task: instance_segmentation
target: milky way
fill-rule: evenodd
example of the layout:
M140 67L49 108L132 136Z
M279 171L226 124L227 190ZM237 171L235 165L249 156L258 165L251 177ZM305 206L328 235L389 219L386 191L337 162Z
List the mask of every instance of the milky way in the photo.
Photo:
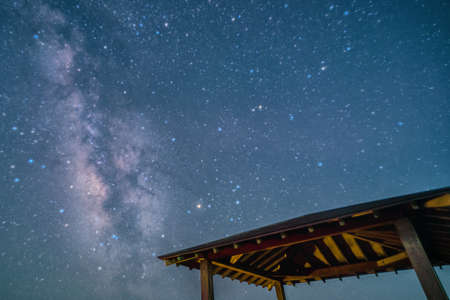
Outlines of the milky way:
M447 3L322 2L164 1L10 1L0 4L1 43L0 58L0 163L2 167L0 186L0 299L197 299L199 294L198 272L165 267L157 255L311 212L444 186L450 183L450 106L449 95L450 39ZM287 288L288 297L306 297L348 299L349 293L356 299L423 297L412 271L397 276L387 274L375 278ZM220 279L216 280L217 299L271 299L275 296L262 289ZM443 284L450 287L448 268L441 271Z

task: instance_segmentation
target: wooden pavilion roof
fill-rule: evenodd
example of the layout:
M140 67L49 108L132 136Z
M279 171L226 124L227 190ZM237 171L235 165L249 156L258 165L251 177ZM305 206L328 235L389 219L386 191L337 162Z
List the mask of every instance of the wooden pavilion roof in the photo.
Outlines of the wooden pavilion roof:
M235 235L222 239L179 251L159 256L168 265L174 264L199 269L201 260L208 260L213 267L212 274L270 289L278 283L285 284L308 283L312 281L356 276L408 269L413 268L394 224L399 220L408 219L415 228L432 265L437 266L450 264L450 187L354 205L307 215Z

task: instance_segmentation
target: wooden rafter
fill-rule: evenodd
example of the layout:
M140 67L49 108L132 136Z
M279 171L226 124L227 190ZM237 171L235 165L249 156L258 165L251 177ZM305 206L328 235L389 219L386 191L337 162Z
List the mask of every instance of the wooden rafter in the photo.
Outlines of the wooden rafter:
M247 254L240 260L242 263L245 262L250 258L258 252L252 252Z
M429 208L433 208L450 207L450 194L445 194L441 196L427 201L426 203L425 201L424 207Z
M376 263L378 267L389 265L396 262L407 258L408 257L406 252L400 252L400 253L377 261Z
M330 264L323 254L320 250L318 246L316 245L314 245L314 249L313 253L314 257L315 257L325 264L327 265L331 265Z
M377 242L370 241L369 243L372 249L379 257L383 257L387 256L387 255L383 247L383 245Z
M260 278L255 276L254 276L252 277L251 278L251 279L246 282L249 284L251 284Z
M271 252L271 250L267 250L267 251L262 252L256 259L249 263L250 266L252 266L258 262L266 256Z
M252 241L239 243L239 248L235 249L234 247L224 247L218 253L210 252L207 255L210 260L216 260L221 258L243 253L249 253L251 252L265 249L270 250L281 247L286 247L323 238L323 236L330 236L339 235L346 232L358 229L359 231L390 224L399 216L395 213L392 214L388 213L372 220L360 220L360 218L351 219L342 226L336 226L332 223L323 225L311 231L300 233L290 234L283 239L279 238L269 238L262 240L259 244Z
M282 247L282 248L276 251L271 255L269 256L257 265L257 267L258 269L262 267L273 260L275 258L281 254L285 251L286 251L287 247Z
M196 254L189 257L184 257L180 256L170 259L165 260L166 267L167 266L174 264L179 264L193 260L195 260L202 256L198 255L200 254Z
M232 271L233 270L227 269L221 274L222 278L223 278L229 275Z
M285 252L283 255L274 261L269 265L264 268L265 271L269 271L270 270L277 265L283 260L287 258L287 256Z
M343 263L348 263L348 261L334 240L331 236L326 236L323 240L323 241L325 244L330 250L338 262Z
M213 265L222 267L223 268L228 270L226 271L233 271L248 275L253 277L257 279L261 279L262 278L266 280L271 280L273 281L274 279L262 274L257 273L259 272L252 271L245 269L242 267L238 267L230 265L229 265L215 261L211 261L212 266Z
M369 231L365 231L361 232L357 232L352 234L362 239L372 240L375 239L383 241L381 242L385 247L390 248L397 250L401 250L403 248L400 239L399 240L398 236L384 235L382 233Z
M374 241L373 238L368 238L363 236L358 232L355 233L347 233L349 234L360 240L365 241L371 244L372 249L373 248L372 243L376 244L378 245L374 247L384 247L399 251L401 251L401 247L397 247L389 245L385 243L378 241ZM377 253L377 251L373 250ZM379 238L378 238L376 239L381 239ZM399 239L398 242L400 241Z
M362 260L367 260L367 258L361 249L356 240L352 235L345 233L343 233L342 236L356 258Z
M236 255L235 255L230 258L230 262L231 264L235 264L244 254L238 254Z
M251 275L247 274L244 274L243 276L239 278L239 281L242 282L247 280Z
M234 274L230 277L233 281L234 280L236 279L240 276L244 274L240 272L235 272L235 274Z

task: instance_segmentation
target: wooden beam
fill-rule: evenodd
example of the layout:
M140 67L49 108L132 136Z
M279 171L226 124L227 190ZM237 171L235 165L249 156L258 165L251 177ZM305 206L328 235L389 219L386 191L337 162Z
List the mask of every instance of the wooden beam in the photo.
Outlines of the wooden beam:
M277 296L277 300L286 300L285 292L284 291L284 287L282 283L278 282L275 285L276 294Z
M230 258L230 262L231 264L235 264L244 254L238 254L236 255L235 255Z
M265 259L257 265L257 267L258 269L262 267L268 263L272 261L273 261L273 259L281 254L288 248L286 247L282 247L282 248L278 250L274 253Z
M374 239L382 240L384 242L380 243L385 247L391 248L399 251L402 250L402 245L397 233L391 234L389 232L385 233L374 231L359 231L351 234L361 240L370 241Z
M317 277L321 278L324 277L334 277L343 276L354 275L358 273L366 273L372 271L376 268L376 262L364 262L360 263L352 264L349 265L335 266L317 269L308 274L304 275L300 275L286 276L283 279L284 282L291 281L302 281L309 280L313 279Z
M197 259L201 257L199 254L193 254L195 255L186 258L181 256L175 257L176 258L166 259L165 262L166 266L168 266L174 264L178 264L192 260L193 260Z
M262 278L258 279L255 283L255 285L260 285L264 282L268 280L265 280L267 279Z
M252 284L254 281L258 280L258 277L252 276L254 277L252 277L248 280L247 281L248 285Z
M249 263L251 264L248 265L252 266L256 263L262 259L271 252L269 251L271 250L266 250L268 251L265 251L259 255L256 259Z
M313 255L322 262L327 265L331 265L330 264L318 247L317 245L314 245L314 248Z
M208 260L204 259L203 258L200 262L200 269L201 291L201 300L214 300L213 281L213 277L212 266Z
M213 275L214 275L220 272L222 269L221 267L216 267L213 271Z
M406 252L401 252L397 254L377 261L377 265L378 267L382 267L393 263L407 258L408 257Z
M448 297L439 279L432 266L414 227L407 218L402 218L395 222L395 226L413 267L414 267L419 280L428 299L441 300L448 300Z
M348 263L348 262L346 258L343 254L334 240L331 236L326 236L323 240L323 241L325 244L330 250L338 262L343 263Z
M366 211L365 211L353 214L352 216L353 218L362 216L370 214L373 214L373 210L368 210Z
M228 269L228 270L237 272L249 275L254 277L258 279L260 279L262 278L266 280L271 280L273 281L274 279L261 274L234 266L229 265L214 261L211 261L212 266L213 265L222 267Z
M334 277L354 275L364 273L374 273L377 268L381 268L407 258L405 251L400 253L377 261L372 261L353 264L349 264L340 266L333 266L314 270L308 274L304 275L285 276L283 279L284 282L293 281L300 281L310 279L322 278L327 277Z
M229 275L232 271L233 270L227 269L226 271L221 274L222 278L223 278Z
M241 259L241 263L246 261L255 254L258 252L252 252L247 254Z
M399 251L403 250L402 249L401 247L397 247L388 245L382 242L372 240L372 239L358 235L360 233L347 233L353 236L357 239L368 242L371 246L374 251L375 252L380 256L386 256L386 254L383 254L384 250L383 247L393 249ZM381 247L381 250L377 250L373 247L379 248L377 247ZM378 245L373 245L376 244Z
M368 260L359 246L356 240L352 235L345 233L343 233L342 236L346 242L357 259L364 260Z
M233 280L237 278L242 275L243 275L243 274L239 272L235 272L237 273L233 274L230 278Z
M212 252L207 253L210 260L216 260L221 258L243 253L248 253L260 250L269 250L277 248L290 246L314 240L321 239L325 236L332 236L341 234L348 231L363 230L394 223L392 222L398 218L398 212L389 212L376 218L372 218L369 216L358 218L348 220L344 226L338 226L334 223L328 223L317 225L316 224L314 232L309 232L304 229L307 232L290 233L285 239L270 237L264 239L258 244L253 242L253 240L248 242L240 242L239 248L235 250L232 246L223 246L220 251L216 253ZM371 218L369 221L365 218Z
M274 266L278 264L283 260L287 258L287 254L285 252L284 254L269 265L264 268L265 271L267 271L271 270Z
M449 207L450 205L450 194L443 194L445 195L429 200L424 204L425 208L432 208Z

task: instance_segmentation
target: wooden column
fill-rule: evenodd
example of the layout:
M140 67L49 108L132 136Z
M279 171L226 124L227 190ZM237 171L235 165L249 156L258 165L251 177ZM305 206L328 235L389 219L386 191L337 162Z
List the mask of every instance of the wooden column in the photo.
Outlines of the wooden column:
M448 300L446 293L437 275L434 270L419 238L411 222L406 217L395 222L395 224L397 231L405 249L409 259L416 273L424 291L428 299L439 300Z
M212 266L208 260L204 259L200 261L200 269L201 291L201 300L214 300L213 281L213 279Z
M286 300L285 292L284 291L284 287L282 283L278 282L275 285L276 294L277 296L277 300Z

